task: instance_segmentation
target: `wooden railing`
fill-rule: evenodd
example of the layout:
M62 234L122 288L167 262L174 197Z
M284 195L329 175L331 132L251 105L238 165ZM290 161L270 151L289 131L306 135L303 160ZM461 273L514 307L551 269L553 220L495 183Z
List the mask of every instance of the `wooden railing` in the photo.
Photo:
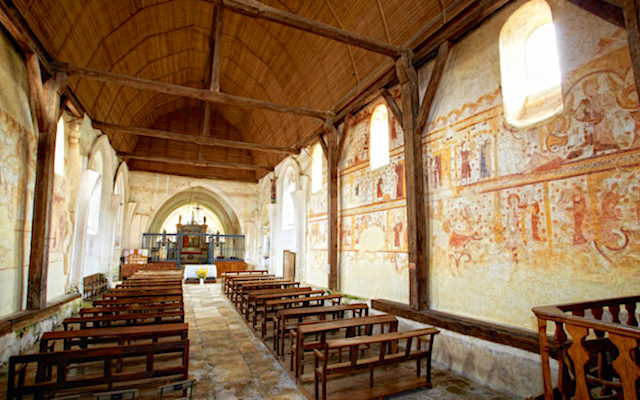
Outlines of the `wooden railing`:
M609 299L570 304L538 307L532 308L538 319L539 339L545 400L562 399L610 399L637 400L640 387L638 379L640 375L640 330L638 326L637 305L640 300L640 296ZM549 351L557 346L558 350L559 366L557 387L554 392L551 374ZM551 343L547 334L547 329L551 324L555 325L555 332Z

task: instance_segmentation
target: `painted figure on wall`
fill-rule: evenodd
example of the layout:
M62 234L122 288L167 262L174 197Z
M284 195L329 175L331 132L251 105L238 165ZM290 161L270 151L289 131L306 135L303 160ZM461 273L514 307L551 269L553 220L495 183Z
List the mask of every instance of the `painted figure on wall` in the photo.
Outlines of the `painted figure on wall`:
M405 197L404 196L404 162L400 162L395 165L396 185L396 197L397 199Z
M432 158L432 179L433 187L438 189L441 185L442 173L441 156L437 155Z
M468 144L466 141L463 141L459 152L460 156L460 174L461 184L469 183L471 177L470 156L470 152Z
M567 211L572 211L574 231L572 241L574 245L581 245L587 242L587 241L583 233L583 223L587 210L586 199L579 185L574 185L571 197L571 204Z
M277 190L276 185L277 177L273 177L275 178L272 178L270 182L271 182L270 195L270 200L272 204L275 204L277 200Z
M615 245L620 240L621 236L617 231L619 228L620 222L618 206L622 197L618 189L618 183L614 182L603 193L600 200L601 212L600 219L601 237L606 244Z
M384 199L383 198L383 181L382 177L379 177L377 181L376 190L376 195L378 200Z
M489 136L483 135L478 138L478 144L480 149L479 154L480 178L487 178L491 176L489 164L490 150L490 141Z

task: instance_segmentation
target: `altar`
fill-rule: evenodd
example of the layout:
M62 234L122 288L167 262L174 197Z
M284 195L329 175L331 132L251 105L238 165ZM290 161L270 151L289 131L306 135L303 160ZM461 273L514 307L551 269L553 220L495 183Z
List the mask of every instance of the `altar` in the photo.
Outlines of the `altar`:
M197 273L201 268L207 271L207 278L217 278L217 268L215 264L183 264L184 269L183 280L185 281L188 279L199 279Z

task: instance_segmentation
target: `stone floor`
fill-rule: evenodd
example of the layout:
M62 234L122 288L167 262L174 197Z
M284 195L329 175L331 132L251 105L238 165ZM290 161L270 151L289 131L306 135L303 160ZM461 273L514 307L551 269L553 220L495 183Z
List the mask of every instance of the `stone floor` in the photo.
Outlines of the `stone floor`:
M196 381L192 399L214 399L218 400L245 399L306 399L305 395L298 388L289 374L274 357L272 353L245 323L243 317L238 313L221 292L220 284L185 285L184 298L186 320L189 324L190 354L190 377ZM465 378L434 367L432 377L433 389L418 390L393 396L391 398L406 400L428 399L451 400L474 399L506 400L510 397L477 384ZM0 367L0 400L6 397L7 365ZM141 388L141 399L152 399L157 397L155 387L150 387L145 390ZM26 352L36 352L38 347L34 346Z

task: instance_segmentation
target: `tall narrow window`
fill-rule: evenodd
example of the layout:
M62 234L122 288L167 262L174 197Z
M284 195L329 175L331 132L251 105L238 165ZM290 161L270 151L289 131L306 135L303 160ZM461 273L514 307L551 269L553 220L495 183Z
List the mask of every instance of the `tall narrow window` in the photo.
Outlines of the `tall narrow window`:
M556 36L550 6L543 0L530 0L512 14L503 27L500 36L500 63L504 112L507 123L519 129L547 119L561 112L563 107L560 66L556 41Z
M312 193L318 193L322 188L322 166L323 154L322 149L319 143L314 146L312 153Z
M56 138L55 142L54 163L54 174L57 175L64 176L65 158L65 130L64 121L61 116L57 124Z
M373 170L381 167L389 163L389 125L388 110L385 104L381 104L376 106L372 114L370 124L370 169Z

